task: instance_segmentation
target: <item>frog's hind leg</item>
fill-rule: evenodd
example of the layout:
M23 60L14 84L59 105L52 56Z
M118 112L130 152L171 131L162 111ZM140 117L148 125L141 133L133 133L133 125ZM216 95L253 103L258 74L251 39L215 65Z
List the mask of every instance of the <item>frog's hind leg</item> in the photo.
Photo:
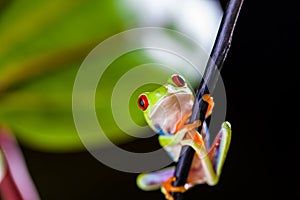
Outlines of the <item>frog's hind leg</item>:
M143 190L147 191L156 190L160 188L162 186L163 182L167 181L171 176L173 176L175 168L174 166L166 168L157 171L146 173L139 174L136 180L138 187Z
M218 177L220 176L223 165L225 161L228 150L230 145L231 139L231 126L229 122L223 122L222 126L220 131L216 137L210 149L209 155L211 158L213 165L215 171Z
M218 183L220 174L221 174L221 170L225 160L230 143L231 139L231 128L229 122L224 122L221 129L213 143L209 152L206 151L203 145L203 141L200 143L190 139L188 140L184 140L180 143L183 145L189 145L195 150L201 161L203 170L205 174L207 184L210 185L214 185Z

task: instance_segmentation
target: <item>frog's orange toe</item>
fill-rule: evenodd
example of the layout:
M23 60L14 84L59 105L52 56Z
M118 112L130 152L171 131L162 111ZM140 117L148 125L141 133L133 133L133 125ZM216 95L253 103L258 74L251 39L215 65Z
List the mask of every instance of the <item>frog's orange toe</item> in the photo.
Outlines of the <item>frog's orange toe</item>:
M179 186L177 187L172 185L172 183L177 179L175 178L177 177L173 176L171 177L166 181L162 183L162 187L163 187L165 192L165 196L167 200L174 200L173 196L169 193L172 192L178 193L178 192L182 193L186 191L187 190L185 186Z
M206 118L210 115L211 115L214 105L214 101L212 97L211 98L210 94L204 94L202 97L203 100L208 103L208 107L207 110L205 118L206 116Z

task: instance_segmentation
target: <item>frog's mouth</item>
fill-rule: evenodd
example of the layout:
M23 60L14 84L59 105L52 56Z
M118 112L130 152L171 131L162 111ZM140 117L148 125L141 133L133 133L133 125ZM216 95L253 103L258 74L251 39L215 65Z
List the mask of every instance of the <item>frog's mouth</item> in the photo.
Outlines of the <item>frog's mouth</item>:
M166 96L159 100L157 103L152 109L149 116L155 127L161 129L164 133L169 134L174 134L176 131L176 127L177 125L183 117L184 115L191 111L193 104L193 96L189 94L180 92L178 93L173 93Z

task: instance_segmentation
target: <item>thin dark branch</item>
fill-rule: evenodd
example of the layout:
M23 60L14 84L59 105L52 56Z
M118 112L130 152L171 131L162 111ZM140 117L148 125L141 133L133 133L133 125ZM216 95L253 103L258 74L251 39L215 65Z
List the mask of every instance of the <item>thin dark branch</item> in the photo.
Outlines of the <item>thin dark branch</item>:
M193 109L193 113L190 120L191 123L198 119L203 122L205 119L205 114L207 110L207 103L202 100L202 96L205 94L212 94L217 82L222 67L229 49L231 45L232 36L235 26L243 1L244 0L229 0L226 7L220 26L216 40L208 62L206 68L203 78L198 88ZM172 184L175 186L181 186L185 184L188 176L194 154L194 150L188 146L184 146L182 149L181 155L176 167L174 175L176 177L176 181ZM182 199L184 194L180 193L174 193L173 195L176 200ZM202 125L198 129L199 132L202 128Z

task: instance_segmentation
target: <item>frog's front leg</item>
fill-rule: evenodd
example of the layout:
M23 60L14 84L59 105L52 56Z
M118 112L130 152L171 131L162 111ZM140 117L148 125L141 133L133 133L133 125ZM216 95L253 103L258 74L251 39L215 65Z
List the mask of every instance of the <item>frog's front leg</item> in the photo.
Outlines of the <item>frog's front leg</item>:
M231 138L231 127L229 122L223 122L221 129L212 145L212 146L208 152L204 149L203 145L200 144L191 139L181 141L182 146L183 145L188 145L192 147L195 151L199 157L201 161L207 184L210 185L214 185L218 183L221 172L227 153L230 144Z
M190 124L184 125L182 129L178 131L177 132L175 135L160 135L158 139L161 146L165 147L166 146L170 146L175 145L180 143L188 132L193 130L201 125L201 122L198 120L196 120L196 121Z
M189 112L183 116L182 120L177 124L176 129L176 134L171 136L170 135L164 136L165 135L159 136L159 142L161 146L166 146L178 144L182 141L186 134L187 133L191 134L188 136L198 143L204 144L202 137L196 130L202 123L200 120L196 120L192 123L190 123L186 124L186 121L190 119L189 118L193 112ZM208 106L205 118L207 118L212 112L213 106L214 108L214 103L213 98L208 94L206 94L202 97L204 101L208 103Z

